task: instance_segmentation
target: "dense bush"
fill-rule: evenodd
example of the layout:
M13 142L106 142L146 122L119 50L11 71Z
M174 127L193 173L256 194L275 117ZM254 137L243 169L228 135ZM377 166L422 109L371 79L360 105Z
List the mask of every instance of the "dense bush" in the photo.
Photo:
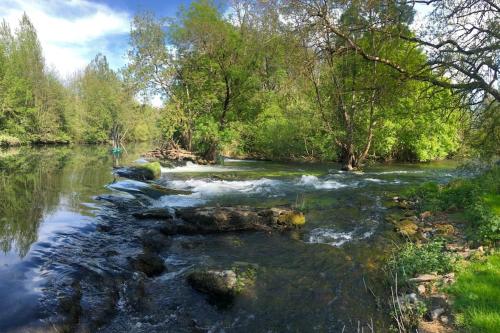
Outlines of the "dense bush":
M441 240L435 240L431 242L419 245L412 242L405 243L402 247L397 249L397 251L389 262L390 271L395 275L397 274L398 280L403 281L413 277L417 274L429 273L433 272L442 273L446 273L453 270L453 264L454 260L452 256L444 251L444 242Z
M420 210L463 210L465 216L469 222L469 234L474 239L493 243L500 240L500 168L496 166L476 177L459 179L453 181L446 185L439 185L435 183L427 183L415 188L410 189L407 195L417 201Z

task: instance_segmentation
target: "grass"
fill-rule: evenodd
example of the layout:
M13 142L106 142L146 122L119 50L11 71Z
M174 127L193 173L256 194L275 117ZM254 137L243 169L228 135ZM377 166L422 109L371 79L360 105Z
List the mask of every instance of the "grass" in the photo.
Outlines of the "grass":
M420 211L430 210L433 211L463 211L466 217L470 239L492 244L496 242L500 241L500 167L496 166L475 177L466 179L457 179L444 186L433 183L428 183L409 189L406 194L413 200L417 202Z
M465 328L467 332L482 333L497 333L500 329L500 253L496 253L488 257L487 261L475 262L466 267L457 277L457 281L449 290L455 297L455 301L453 307L456 313L457 323Z
M483 199L485 203L496 216L500 216L500 194L488 194L483 196Z

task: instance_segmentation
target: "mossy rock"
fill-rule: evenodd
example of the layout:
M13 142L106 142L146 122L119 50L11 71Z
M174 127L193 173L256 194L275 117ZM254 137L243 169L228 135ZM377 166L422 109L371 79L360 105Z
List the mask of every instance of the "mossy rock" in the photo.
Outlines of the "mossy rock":
M397 222L395 224L397 232L403 236L411 237L416 235L418 230L418 228L417 224L413 221L408 219L404 219Z
M138 169L142 169L147 170L152 173L153 178L159 178L161 175L161 164L158 162L148 162L150 163L141 164L133 166Z
M306 223L305 216L302 212L287 212L279 215L278 220L280 223L287 224L291 224L295 226L302 226Z
M444 236L450 236L454 234L455 233L455 229L453 225L449 224L439 224L435 226L437 234Z
M120 176L131 179L142 181L153 180L161 176L161 166L159 162L152 162L148 163L142 164L137 164L130 167L121 168L116 170L115 173Z

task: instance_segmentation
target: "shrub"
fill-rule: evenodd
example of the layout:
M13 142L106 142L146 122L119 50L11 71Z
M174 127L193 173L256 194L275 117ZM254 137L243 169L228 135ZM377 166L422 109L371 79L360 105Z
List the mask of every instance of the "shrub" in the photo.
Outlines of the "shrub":
M431 242L420 245L411 242L405 243L402 247L397 249L388 263L390 271L398 276L398 280L403 282L417 274L421 274L434 272L441 273L446 273L453 270L454 259L451 255L444 251L444 241L442 240L438 239Z
M466 217L469 222L469 234L472 239L490 243L498 242L500 239L500 168L496 166L480 175L473 178L455 180L444 186L441 186L435 183L427 183L411 189L405 194L418 203L419 210L436 210L463 209Z
M21 144L21 140L20 140L16 137L6 134L0 134L0 146L16 146Z

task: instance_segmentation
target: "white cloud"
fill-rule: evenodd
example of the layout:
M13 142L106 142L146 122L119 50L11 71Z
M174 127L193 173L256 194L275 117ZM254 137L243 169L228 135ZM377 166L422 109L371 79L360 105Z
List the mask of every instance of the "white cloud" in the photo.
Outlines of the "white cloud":
M118 36L128 34L130 27L130 15L125 12L118 12L104 5L94 3L84 0L52 0L48 1L32 0L0 0L0 17L5 19L12 28L16 27L23 13L26 12L36 29L43 48L45 57L48 65L57 69L63 77L83 67L92 59L94 55L100 52L106 55L110 61L111 65L116 67L124 63L120 53L126 51L114 49L110 41Z

